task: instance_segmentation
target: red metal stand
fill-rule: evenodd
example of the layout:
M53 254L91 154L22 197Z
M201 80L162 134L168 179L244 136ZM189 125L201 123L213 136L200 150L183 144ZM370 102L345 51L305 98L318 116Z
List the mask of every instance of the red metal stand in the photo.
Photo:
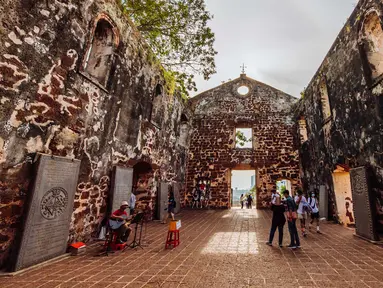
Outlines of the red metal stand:
M166 250L169 246L173 246L173 248L177 247L180 243L179 230L170 230L169 232L168 230L167 238L165 246L165 248Z

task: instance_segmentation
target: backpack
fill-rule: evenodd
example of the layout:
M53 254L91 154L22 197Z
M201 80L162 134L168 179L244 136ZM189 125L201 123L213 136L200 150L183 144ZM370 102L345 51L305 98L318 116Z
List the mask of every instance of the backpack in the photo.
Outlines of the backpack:
M311 205L310 205L306 202L304 202L303 205L303 212L310 213L312 212L312 208Z

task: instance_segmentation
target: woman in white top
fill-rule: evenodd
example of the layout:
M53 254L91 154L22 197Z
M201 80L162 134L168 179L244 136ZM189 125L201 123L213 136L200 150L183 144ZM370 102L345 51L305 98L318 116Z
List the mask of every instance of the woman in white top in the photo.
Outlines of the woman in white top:
M306 225L307 213L304 208L307 203L307 201L301 190L298 190L298 194L294 199L296 203L298 206L297 212L298 216L299 221L300 219L301 229L303 237L306 237L307 233L306 232Z

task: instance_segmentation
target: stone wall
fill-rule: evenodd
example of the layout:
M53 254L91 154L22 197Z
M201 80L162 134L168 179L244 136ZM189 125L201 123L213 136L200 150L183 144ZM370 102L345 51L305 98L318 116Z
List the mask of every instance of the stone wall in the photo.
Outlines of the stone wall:
M294 188L299 184L299 164L297 146L298 139L295 135L295 127L292 115L291 109L297 99L271 87L247 77L243 73L241 77L205 92L191 99L191 108L194 112L193 116L187 172L187 191L184 197L186 205L189 199L198 177L211 177L211 206L228 208L230 205L231 169L253 169L257 171L257 208L267 207L271 194L271 190L276 188L276 181L282 179L290 179ZM253 148L235 148L235 128L253 128ZM237 89L242 86L246 86L250 91L245 95L238 94Z
M15 235L19 231L21 218L29 186L33 183L32 163L35 153L39 152L80 159L81 163L69 241L81 240L87 242L105 214L107 199L110 187L111 171L114 165L133 166L143 160L152 167L151 173L135 177L138 184L147 186L140 191L147 191L148 197L141 195L138 203L141 208L143 203L154 205L157 184L161 181L184 182L187 142L182 134L188 133L187 125L181 124L181 114L186 113L184 102L181 97L169 95L163 75L163 70L155 61L152 54L138 32L124 15L114 0L85 1L77 0L18 1L0 0L0 32L1 36L0 55L0 214L0 266L5 263Z
M300 155L303 170L302 179L305 188L312 190L324 185L329 192L329 214L339 221L338 213L346 207L337 207L332 174L339 164L347 170L360 166L367 166L371 168L371 185L379 197L383 190L383 164L382 149L383 145L382 104L383 95L382 72L381 64L383 60L379 55L383 48L382 36L383 36L381 15L383 11L383 1L364 0L359 3L335 41L321 65L306 89L297 109L297 119L306 121L306 126L308 138L302 137Z

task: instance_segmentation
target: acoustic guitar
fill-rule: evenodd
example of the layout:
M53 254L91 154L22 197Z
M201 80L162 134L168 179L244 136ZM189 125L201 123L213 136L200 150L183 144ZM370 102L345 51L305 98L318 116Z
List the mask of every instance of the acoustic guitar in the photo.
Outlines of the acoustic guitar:
M121 218L122 216L124 220L118 219L109 219L109 225L112 230L114 230L118 229L123 225L126 223L130 223L130 221L126 221L128 217L127 215L121 215Z

